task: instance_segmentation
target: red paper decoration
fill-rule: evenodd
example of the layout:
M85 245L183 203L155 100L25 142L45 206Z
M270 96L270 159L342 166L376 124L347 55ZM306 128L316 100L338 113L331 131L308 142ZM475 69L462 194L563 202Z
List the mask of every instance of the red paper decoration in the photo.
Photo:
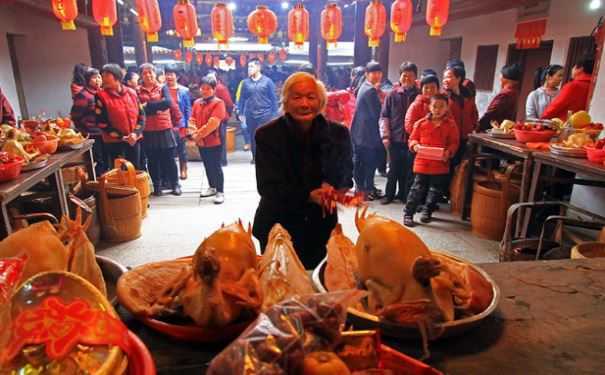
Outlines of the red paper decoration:
M193 55L192 51L188 50L187 50L185 54L185 62L190 65L193 59Z
M449 10L450 0L427 0L426 21L430 28L429 36L440 36L442 32L442 28L447 24L449 15Z
M326 5L320 16L321 34L328 44L331 44L335 46L338 40L342 34L342 13L341 9L336 3L331 3Z
M139 19L139 23L142 31L146 33L146 38L148 42L158 42L158 31L161 29L162 23L159 7L158 0L136 0L136 6Z
M194 39L198 32L198 28L196 12L194 6L187 0L178 0L173 9L173 16L176 32L183 40L183 47L188 48L193 48L195 43Z
M372 2L366 7L364 27L365 33L368 37L368 43L369 47L378 47L380 43L380 39L385 32L386 24L386 9L380 0L372 0Z
M113 26L117 21L117 11L116 2L113 0L92 0L93 13L93 17L100 26L100 31L103 36L113 36Z
M246 55L242 53L239 58L240 65L241 67L245 67L247 64L247 57Z
M74 21L78 15L78 9L76 0L52 0L51 2L54 15L60 20L61 24L62 30L75 30L76 28Z
M297 3L294 8L289 11L288 16L288 34L289 40L293 42L297 47L302 47L305 41L307 40L309 32L309 13L304 7L302 3Z
M529 49L538 48L540 45L542 36L545 34L546 28L546 18L541 20L531 21L518 24L516 28L515 37L517 41L516 46L519 49Z
M196 61L197 65L202 65L203 63L203 54L200 52L196 52Z
M174 56L175 60L180 60L178 61L182 60L182 51L179 49L178 49L174 51Z
M394 34L394 43L403 43L406 39L407 33L411 28L413 16L413 5L411 0L397 0L392 4L391 11L390 27Z
M212 54L208 53L207 53L205 57L205 63L207 66L211 66L213 61L213 57Z
M285 62L287 58L287 52L285 48L281 48L278 53L279 59L283 62Z
M248 16L247 21L248 27L250 32L258 37L260 44L267 44L269 37L277 30L278 22L275 13L263 5L260 5Z
M214 5L210 16L211 20L211 26L213 38L216 40L219 45L223 45L228 43L229 39L233 33L233 18L231 10L223 3L218 3Z

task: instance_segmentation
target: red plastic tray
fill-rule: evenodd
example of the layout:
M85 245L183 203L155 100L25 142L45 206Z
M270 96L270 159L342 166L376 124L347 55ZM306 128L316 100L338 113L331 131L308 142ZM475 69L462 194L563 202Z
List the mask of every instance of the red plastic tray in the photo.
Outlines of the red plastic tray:
M542 131L534 130L523 130L513 129L515 135L515 139L519 142L523 143L534 142L549 142L552 137L557 133L551 130L540 130Z

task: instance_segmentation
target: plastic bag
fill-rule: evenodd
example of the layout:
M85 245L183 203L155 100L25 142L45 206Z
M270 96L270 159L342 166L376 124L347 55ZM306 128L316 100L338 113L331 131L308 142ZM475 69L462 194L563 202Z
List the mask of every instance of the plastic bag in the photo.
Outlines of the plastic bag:
M341 331L345 321L347 308L357 302L366 294L362 291L345 291L333 293L296 296L274 306L260 315L253 324L211 362L207 374L211 375L264 374L294 374L301 373L304 356L309 353L319 351L333 351L340 341Z

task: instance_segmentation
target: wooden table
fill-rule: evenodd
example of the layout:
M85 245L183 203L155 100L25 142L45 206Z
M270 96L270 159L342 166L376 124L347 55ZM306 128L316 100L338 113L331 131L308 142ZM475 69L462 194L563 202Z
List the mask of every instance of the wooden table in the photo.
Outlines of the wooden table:
M485 133L469 134L469 142L473 147L469 164L469 171L465 186L465 191L463 207L461 215L463 220L467 220L470 213L470 203L472 199L474 183L474 176L475 160L482 156L490 156L490 154L481 153L483 148L498 151L509 156L514 159L519 159L523 160L522 173L522 179L520 189L520 197L519 202L527 202L529 194L531 176L533 159L533 150L529 149L525 144L518 142L514 139L505 139L495 138ZM518 225L516 226L518 234L525 231L520 225L521 215L518 215Z
M605 268L605 258L589 260L576 260L497 263L480 265L497 282L503 294L498 309L479 326L461 336L431 343L432 358L430 364L448 374L589 374L602 373L605 362ZM130 328L146 343L154 358L159 374L202 374L207 364L225 345L206 345L183 343L169 339L141 325L121 308L120 314ZM386 343L414 356L420 355L419 342L403 342L385 338Z
M67 197L65 192L61 168L65 166L82 160L83 156L87 155L91 166L88 171L92 170L94 179L94 173L92 147L94 141L88 139L84 144L82 148L75 150L65 152L61 152L51 155L46 166L40 169L21 173L17 179L11 181L0 183L0 205L2 213L2 218L7 235L12 233L12 229L8 212L8 204L20 195L30 189L35 185L48 177L52 175L56 186L56 191L62 215L68 215L69 213Z

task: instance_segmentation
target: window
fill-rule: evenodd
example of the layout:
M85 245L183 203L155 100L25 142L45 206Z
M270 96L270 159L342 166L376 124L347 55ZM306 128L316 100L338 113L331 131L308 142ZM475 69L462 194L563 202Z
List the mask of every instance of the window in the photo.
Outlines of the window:
M474 80L477 90L492 91L494 82L497 61L498 53L498 45L489 45L487 46L479 46L477 50L477 56L475 66L475 71Z

